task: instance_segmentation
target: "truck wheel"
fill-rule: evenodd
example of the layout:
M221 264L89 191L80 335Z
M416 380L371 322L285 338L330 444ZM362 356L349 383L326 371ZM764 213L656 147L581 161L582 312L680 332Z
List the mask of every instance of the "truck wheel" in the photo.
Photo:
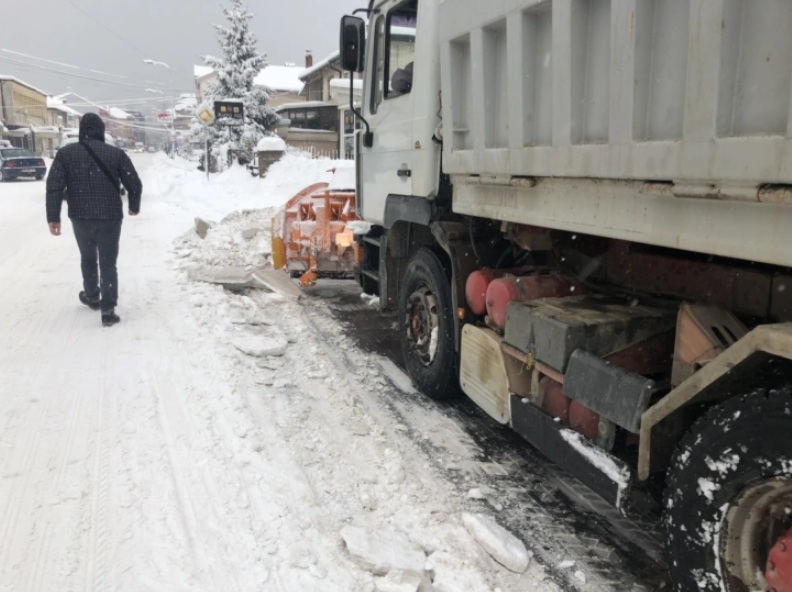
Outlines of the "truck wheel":
M458 376L454 334L453 311L451 296L450 275L437 255L429 249L422 249L414 254L406 269L399 296L399 315L400 341L408 373L417 388L432 399L441 400L449 397L458 391Z
M673 455L666 491L664 524L666 548L671 575L677 591L744 592L769 589L766 582L779 578L786 587L779 585L769 588L790 589L792 577L792 548L783 565L776 565L786 554L787 536L792 525L792 385L776 389L760 389L751 394L736 397L714 407L694 424Z

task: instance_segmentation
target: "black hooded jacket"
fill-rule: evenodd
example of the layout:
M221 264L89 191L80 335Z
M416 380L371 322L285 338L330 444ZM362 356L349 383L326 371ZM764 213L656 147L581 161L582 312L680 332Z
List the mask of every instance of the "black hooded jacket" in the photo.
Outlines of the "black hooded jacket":
M142 192L142 184L130 159L124 151L105 143L105 127L100 117L92 112L81 117L79 136L80 142L67 145L58 150L48 175L46 189L46 210L48 223L59 222L63 197L67 200L69 218L83 220L118 220L123 218L123 205L119 190L119 181L126 188L128 195L128 209L135 213L139 212ZM83 142L87 143L116 180L113 184L84 146Z

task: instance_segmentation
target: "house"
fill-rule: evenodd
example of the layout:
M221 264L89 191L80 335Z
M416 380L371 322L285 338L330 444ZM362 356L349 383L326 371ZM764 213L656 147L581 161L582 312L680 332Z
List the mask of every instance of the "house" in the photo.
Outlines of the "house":
M285 140L287 145L321 155L336 158L338 153L339 124L337 107L320 101L301 101L279 105L275 110L281 121L278 131L279 135Z
M0 75L0 120L4 124L0 130L2 137L10 141L14 146L27 148L38 155L51 153L60 133L53 133L47 102L47 93L13 76Z
M308 149L326 155L344 158L354 158L353 134L358 125L350 108L350 85L349 74L341 70L339 52L335 51L314 65L310 52L306 57L306 67L299 78L304 84L303 96L306 100L301 104L291 104L279 107L276 111L280 116L289 121L289 128L285 136L288 145ZM361 93L362 81L354 77L352 95L356 97Z
M191 93L181 93L174 103L172 108L169 112L173 129L186 131L190 130L192 123L198 104L198 100L195 94Z
M37 139L46 140L43 152L53 155L55 150L60 147L64 134L65 130L71 130L79 128L79 124L83 114L70 107L58 98L47 96L47 104L49 129L45 131L37 127L35 131Z
M134 146L137 140L135 132L137 127L134 116L124 110L117 107L109 106L111 107L101 107L97 110L105 125L106 132L112 136L119 146L124 147Z
M267 90L271 97L267 105L274 108L281 104L299 100L303 85L300 76L304 68L288 63L284 65L269 65L262 69L254 80L254 84ZM195 65L194 70L194 75L196 87L196 95L198 104L211 98L218 83L217 73L211 67Z
M292 63L288 63L282 66L270 65L264 68L254 80L255 85L265 88L270 96L270 99L267 105L274 109L280 105L293 102L299 100L300 94L303 89L303 83L300 79L300 75L303 71L303 67L299 67Z
M49 96L47 99L47 107L50 114L50 124L60 129L65 128L78 128L82 114L69 106L64 102L53 97Z
M217 73L210 66L194 65L194 76L196 88L196 96L199 104L208 99L212 96L217 85L218 81Z
M300 80L305 84L304 96L307 101L320 101L330 104L337 105L338 94L331 85L331 81L338 79L347 79L348 85L348 75L341 70L339 50L336 50L322 60L314 64L310 53L306 57L306 67L300 76Z
M361 126L360 119L353 114L352 106L359 107L362 94L363 83L362 79L354 79L350 96L350 85L348 79L334 79L329 82L335 94L337 102L337 111L340 119L339 136L339 158L354 160L355 156L355 148L354 137L355 133Z

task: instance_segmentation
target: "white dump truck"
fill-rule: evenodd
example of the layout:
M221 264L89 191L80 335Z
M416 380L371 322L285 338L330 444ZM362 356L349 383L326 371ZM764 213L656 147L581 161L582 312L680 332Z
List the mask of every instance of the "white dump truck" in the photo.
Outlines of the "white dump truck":
M631 489L654 490L646 484L659 483L669 568L676 590L792 590L792 87L792 1L779 0L371 0L363 18L347 15L341 22L341 58L344 69L364 77L356 149L358 210L372 229L359 237L356 276L367 292L378 294L383 309L396 310L406 368L418 389L437 400L461 392L621 510L628 507Z

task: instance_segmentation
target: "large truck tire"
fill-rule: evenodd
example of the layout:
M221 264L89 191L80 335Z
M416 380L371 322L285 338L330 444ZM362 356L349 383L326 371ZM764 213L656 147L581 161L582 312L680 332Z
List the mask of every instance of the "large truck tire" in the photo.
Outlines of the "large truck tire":
M778 553L785 543L778 538L789 534L792 524L792 387L787 385L780 388L763 389L731 399L712 408L694 424L674 453L667 483L664 520L665 540L669 568L675 588L679 592L707 591L744 592L769 589L763 579L778 577L767 561L769 553Z
M407 370L415 386L424 394L435 400L447 399L459 392L458 371L458 359L455 349L454 326L454 313L451 295L450 274L436 253L429 249L421 249L415 253L409 262L400 288L398 321L401 346Z

